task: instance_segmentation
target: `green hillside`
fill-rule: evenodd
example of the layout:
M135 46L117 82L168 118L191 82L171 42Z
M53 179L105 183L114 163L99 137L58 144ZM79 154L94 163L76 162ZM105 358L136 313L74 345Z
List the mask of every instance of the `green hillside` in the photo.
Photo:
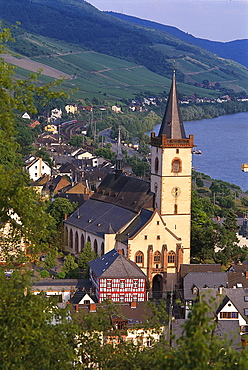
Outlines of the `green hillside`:
M63 85L64 89L79 88L74 97L79 98L94 97L104 100L117 100L125 98L131 98L139 92L149 91L152 95L157 94L168 93L172 70L176 68L178 82L182 84L179 89L180 93L188 96L194 94L200 97L209 96L219 96L231 91L246 94L248 90L248 70L243 66L233 61L223 59L197 46L184 42L165 32L151 29L119 20L101 12L83 0L70 0L70 2L63 0L9 0L7 5L5 1L0 0L0 17L6 21L13 23L20 20L22 29L13 29L15 43L10 44L10 48L17 53L57 69L72 76ZM202 81L209 81L211 89L202 88ZM26 71L18 67L18 76L26 75ZM50 79L41 76L40 81Z

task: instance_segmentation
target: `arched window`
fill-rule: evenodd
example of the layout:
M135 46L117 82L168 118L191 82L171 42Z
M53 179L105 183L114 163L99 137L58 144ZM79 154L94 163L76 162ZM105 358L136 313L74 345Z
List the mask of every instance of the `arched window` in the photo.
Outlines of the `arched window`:
M104 244L102 241L101 246L101 256L104 255Z
M83 233L81 236L81 252L83 250L85 243L85 239Z
M182 171L182 167L181 160L178 158L174 158L172 162L171 172L178 173Z
M72 250L73 248L73 233L72 229L70 229L69 240L69 246Z
M75 237L75 253L78 253L79 251L79 242L78 233L76 230Z
M94 241L94 251L97 256L98 253L98 246L96 238Z
M135 255L135 262L143 267L144 261L144 254L140 251L138 251Z
M159 161L157 157L155 159L155 173L158 173L159 163Z
M161 261L161 253L158 251L157 250L154 254L154 263L160 263Z
M69 242L68 237L69 239L68 229L66 226L65 228L64 231L65 229L64 234L64 238L66 246L68 246L68 240Z
M175 252L171 251L168 253L168 264L175 264Z
M91 244L91 240L89 236L88 235L87 242Z

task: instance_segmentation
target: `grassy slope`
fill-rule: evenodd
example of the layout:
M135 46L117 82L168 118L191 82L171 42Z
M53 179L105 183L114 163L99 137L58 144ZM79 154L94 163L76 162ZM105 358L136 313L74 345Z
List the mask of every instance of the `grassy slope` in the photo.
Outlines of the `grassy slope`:
M102 99L112 99L131 98L141 91L149 91L153 94L159 94L164 91L168 92L171 78L171 69L165 74L159 75L150 71L135 60L129 61L90 50L82 45L69 43L36 35L29 34L20 30L15 32L17 43L10 46L15 50L30 56L35 60L51 66L69 74L74 75L74 79L63 84L66 89L77 86L78 90L74 97L78 98L95 97ZM184 80L187 84L180 84L179 91L186 95L196 94L201 97L206 96L216 96L221 94L215 91L192 86L196 83L200 83L205 79L214 82L219 82L223 87L232 89L237 92L244 90L248 91L248 72L246 68L235 62L220 58L198 47L184 43L172 36L160 31L152 31L141 26L135 26L138 33L144 35L144 39L152 41L149 50L159 52L167 64L173 66L175 59L175 65L179 77L184 76ZM71 3L91 11L92 21L102 19L106 22L112 17L104 15L91 6L89 7L83 2L71 0ZM124 22L120 23L125 23L124 31L130 34L135 30ZM122 29L119 21L114 19L110 22L113 27L117 25ZM22 75L21 69L18 69L18 76ZM59 4L65 3L60 0ZM35 2L40 4L39 0Z

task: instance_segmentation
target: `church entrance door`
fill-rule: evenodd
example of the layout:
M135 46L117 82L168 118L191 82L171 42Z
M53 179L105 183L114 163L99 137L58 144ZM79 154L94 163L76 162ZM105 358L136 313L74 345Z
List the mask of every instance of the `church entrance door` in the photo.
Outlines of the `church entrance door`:
M152 282L152 290L153 298L156 299L161 299L162 297L163 279L161 275L158 274L154 276Z

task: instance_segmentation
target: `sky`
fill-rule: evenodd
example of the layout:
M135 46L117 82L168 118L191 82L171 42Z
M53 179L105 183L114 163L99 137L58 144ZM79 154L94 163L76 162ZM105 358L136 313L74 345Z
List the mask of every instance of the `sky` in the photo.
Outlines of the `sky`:
M185 32L189 33L196 37L217 41L221 41L225 42L240 39L248 39L248 0L86 0L98 9L104 11L112 11L129 15L167 25L174 26Z

